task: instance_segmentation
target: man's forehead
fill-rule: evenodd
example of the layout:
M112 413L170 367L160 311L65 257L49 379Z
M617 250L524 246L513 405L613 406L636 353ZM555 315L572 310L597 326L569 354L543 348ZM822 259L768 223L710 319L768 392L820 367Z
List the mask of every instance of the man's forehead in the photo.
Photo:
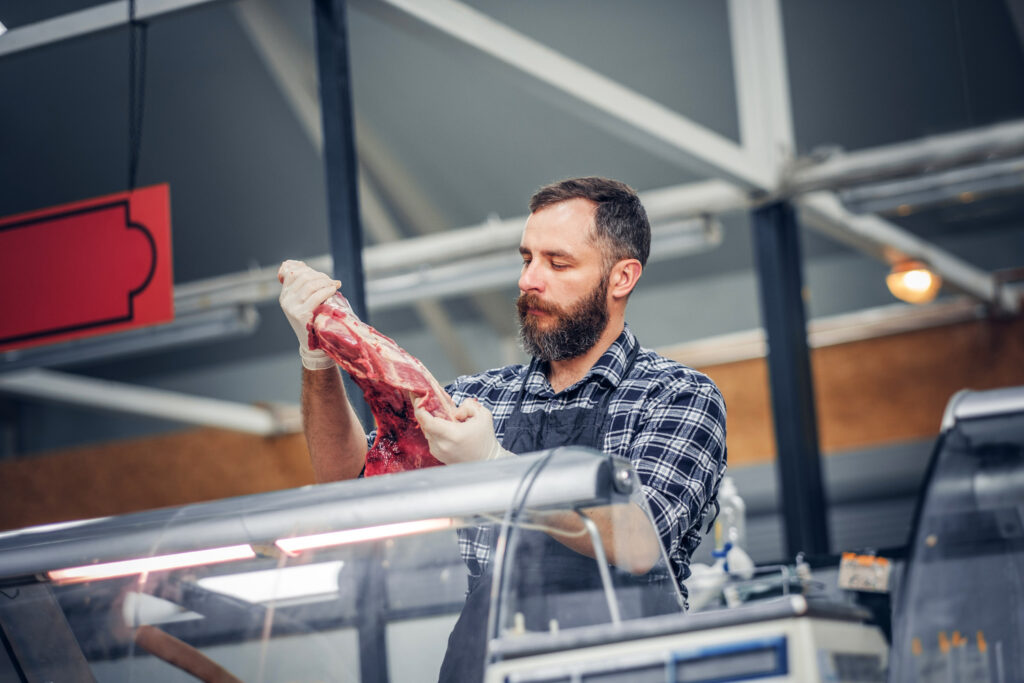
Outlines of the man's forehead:
M524 242L529 234L534 233L537 237L557 234L563 238L570 237L581 238L593 243L595 237L594 228L597 206L595 202L582 198L573 198L540 208L528 217L523 235Z

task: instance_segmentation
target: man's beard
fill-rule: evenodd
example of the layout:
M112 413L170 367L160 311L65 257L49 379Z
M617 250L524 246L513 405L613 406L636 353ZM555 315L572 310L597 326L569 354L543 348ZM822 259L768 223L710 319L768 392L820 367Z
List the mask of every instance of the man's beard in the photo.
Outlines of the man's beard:
M523 349L529 354L543 361L559 361L581 356L594 346L608 324L607 299L608 279L602 278L600 283L582 300L567 310L554 305L542 304L534 294L521 293L517 301L517 308L520 321L520 339ZM548 330L541 330L536 317L528 314L529 309L539 310L554 317L554 327Z

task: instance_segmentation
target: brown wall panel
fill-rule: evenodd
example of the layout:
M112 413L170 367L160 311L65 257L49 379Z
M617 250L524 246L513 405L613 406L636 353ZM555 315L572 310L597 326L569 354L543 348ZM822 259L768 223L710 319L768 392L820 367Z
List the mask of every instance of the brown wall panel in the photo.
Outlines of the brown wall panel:
M1009 320L981 320L816 349L811 354L821 450L826 453L871 447L894 442L936 437L943 412L950 397L964 387L977 390L1024 385L1024 318ZM727 402L729 459L731 466L773 461L775 453L766 363L763 358L700 368L715 380Z
M0 528L7 529L46 523L103 516L295 487L314 483L305 442L301 434L266 438L224 430L205 428L178 433L72 449L41 456L0 463Z

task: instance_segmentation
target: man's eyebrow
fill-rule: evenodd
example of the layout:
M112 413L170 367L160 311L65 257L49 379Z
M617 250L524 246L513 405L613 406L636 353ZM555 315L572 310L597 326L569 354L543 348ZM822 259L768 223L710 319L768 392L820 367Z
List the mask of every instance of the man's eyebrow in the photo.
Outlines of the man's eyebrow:
M562 250L547 250L541 252L545 257L563 259L561 260L575 261L576 257L570 252Z
M557 258L574 261L577 259L569 251L559 250L543 250L539 253L546 258ZM534 254L531 250L524 246L520 246L519 251L521 255L525 256Z

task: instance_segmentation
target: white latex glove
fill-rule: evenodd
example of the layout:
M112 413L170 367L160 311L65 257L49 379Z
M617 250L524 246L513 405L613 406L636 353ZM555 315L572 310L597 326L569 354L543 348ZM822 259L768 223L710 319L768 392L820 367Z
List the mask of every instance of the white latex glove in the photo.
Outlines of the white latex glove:
M321 349L311 350L308 344L309 333L308 328L314 309L336 293L342 284L325 274L311 268L302 261L286 260L279 267L278 278L283 286L278 300L284 313L299 341L299 351L302 365L309 370L321 370L334 367L336 363Z
M495 435L491 413L475 399L467 399L455 412L455 422L435 417L418 405L415 406L414 415L426 438L432 455L445 464L493 460L514 455L502 448Z

